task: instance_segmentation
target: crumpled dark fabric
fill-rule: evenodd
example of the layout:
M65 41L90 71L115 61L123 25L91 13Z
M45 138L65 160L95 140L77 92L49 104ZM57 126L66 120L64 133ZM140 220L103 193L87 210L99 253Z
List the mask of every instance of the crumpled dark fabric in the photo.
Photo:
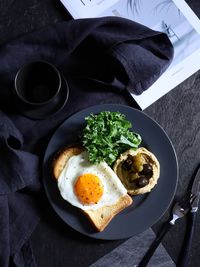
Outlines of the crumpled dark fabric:
M0 108L3 112L0 112L0 199L0 266L36 266L29 243L29 238L38 222L40 206L37 198L41 191L41 168L43 156L50 137L58 125L70 115L83 108L100 103L107 98L111 98L117 94L123 96L123 91L128 87L134 94L140 94L159 78L169 65L173 56L173 48L167 36L163 33L157 32L127 19L112 17L74 20L62 22L22 36L0 47ZM46 119L37 121L20 115L12 102L12 91L14 78L17 71L22 65L34 60L45 60L55 65L67 79L70 87L70 95L66 106L57 114Z
M30 191L33 193L38 191L40 187L39 174L39 161L37 155L22 150L23 144L23 137L11 120L2 112L0 112L0 215L1 213L0 220L0 266L10 266L11 262L10 255L14 256L23 246L27 242L29 237L39 220L37 213L36 203L30 195ZM30 249L29 253L31 253Z

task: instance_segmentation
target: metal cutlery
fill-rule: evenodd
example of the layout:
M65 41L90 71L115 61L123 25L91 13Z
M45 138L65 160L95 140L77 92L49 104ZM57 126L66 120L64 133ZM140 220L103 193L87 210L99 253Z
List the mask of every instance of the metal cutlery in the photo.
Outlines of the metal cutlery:
M193 182L191 192L190 190L186 193L184 197L175 203L172 210L172 216L171 220L166 222L161 229L158 234L156 238L153 242L148 250L140 262L137 266L138 267L143 267L147 266L147 265L154 253L163 238L166 234L168 232L178 219L183 217L187 214L189 213L190 217L189 226L189 231L188 231L182 252L182 256L178 266L181 267L187 267L188 265L189 254L191 246L194 229L195 220L199 202L200 194L200 168L199 168L196 174L195 178Z
M195 223L197 211L198 211L198 207L200 196L200 169L198 169L195 179L193 183L190 195L191 197L191 206L189 214L188 229L182 250L180 259L178 265L180 267L185 267L189 266L189 256L192 243L193 236Z

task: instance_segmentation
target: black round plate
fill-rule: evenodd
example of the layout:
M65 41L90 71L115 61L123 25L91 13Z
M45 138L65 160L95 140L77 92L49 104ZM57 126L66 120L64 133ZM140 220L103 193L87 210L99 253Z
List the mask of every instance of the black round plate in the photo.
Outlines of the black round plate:
M61 74L62 83L60 91L57 97L55 98L54 102L48 105L45 105L41 107L37 107L32 109L28 109L24 107L20 101L17 101L15 98L15 103L16 107L19 111L22 114L29 118L39 120L48 118L53 115L54 115L60 111L61 110L62 110L66 103L68 99L69 93L69 87L67 82L63 75Z
M56 131L50 141L47 148L44 159L44 185L48 199L56 213L70 226L81 233L94 238L109 240L113 240L127 238L144 231L158 221L170 205L176 190L178 175L178 167L176 155L172 144L163 129L153 120L142 112L124 105L106 104L93 106L83 110L75 114L66 120ZM160 177L158 183L150 193L133 197L133 204L114 217L112 221L108 225L103 232L95 232L87 218L83 215L79 209L72 206L61 198L56 182L51 178L50 167L53 155L64 146L76 142L78 138L81 134L85 124L84 118L91 113L95 114L102 111L118 111L126 115L126 117L132 124L133 130L139 133L143 140L142 146L144 146L155 154L160 163L161 171Z

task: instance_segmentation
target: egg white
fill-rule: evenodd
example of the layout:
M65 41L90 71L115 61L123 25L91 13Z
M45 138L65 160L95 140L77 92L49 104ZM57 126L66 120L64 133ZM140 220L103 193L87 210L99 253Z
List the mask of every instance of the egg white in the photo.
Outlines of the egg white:
M105 162L95 165L91 164L88 159L88 153L85 151L77 155L75 155L70 158L65 166L58 179L58 186L61 196L72 205L77 207L83 210L95 210L101 207L115 204L123 195L127 194L127 191L116 174ZM79 200L76 195L74 190L74 186L76 181L79 176L88 173L98 176L102 183L104 188L103 190L103 194L101 198L97 204L87 205L83 205Z

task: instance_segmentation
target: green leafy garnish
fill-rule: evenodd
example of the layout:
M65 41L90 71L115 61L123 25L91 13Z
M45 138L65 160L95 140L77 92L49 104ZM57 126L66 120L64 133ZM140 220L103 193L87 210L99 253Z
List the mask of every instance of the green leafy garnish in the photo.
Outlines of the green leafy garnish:
M108 165L112 165L112 164L120 154L130 148L137 149L139 144L141 143L141 138L139 134L129 130L133 126L130 121L126 120L125 115L118 112L103 111L96 115L92 114L85 118L87 124L83 131L83 144L89 154L89 161L94 164L101 163L99 162L105 161Z

